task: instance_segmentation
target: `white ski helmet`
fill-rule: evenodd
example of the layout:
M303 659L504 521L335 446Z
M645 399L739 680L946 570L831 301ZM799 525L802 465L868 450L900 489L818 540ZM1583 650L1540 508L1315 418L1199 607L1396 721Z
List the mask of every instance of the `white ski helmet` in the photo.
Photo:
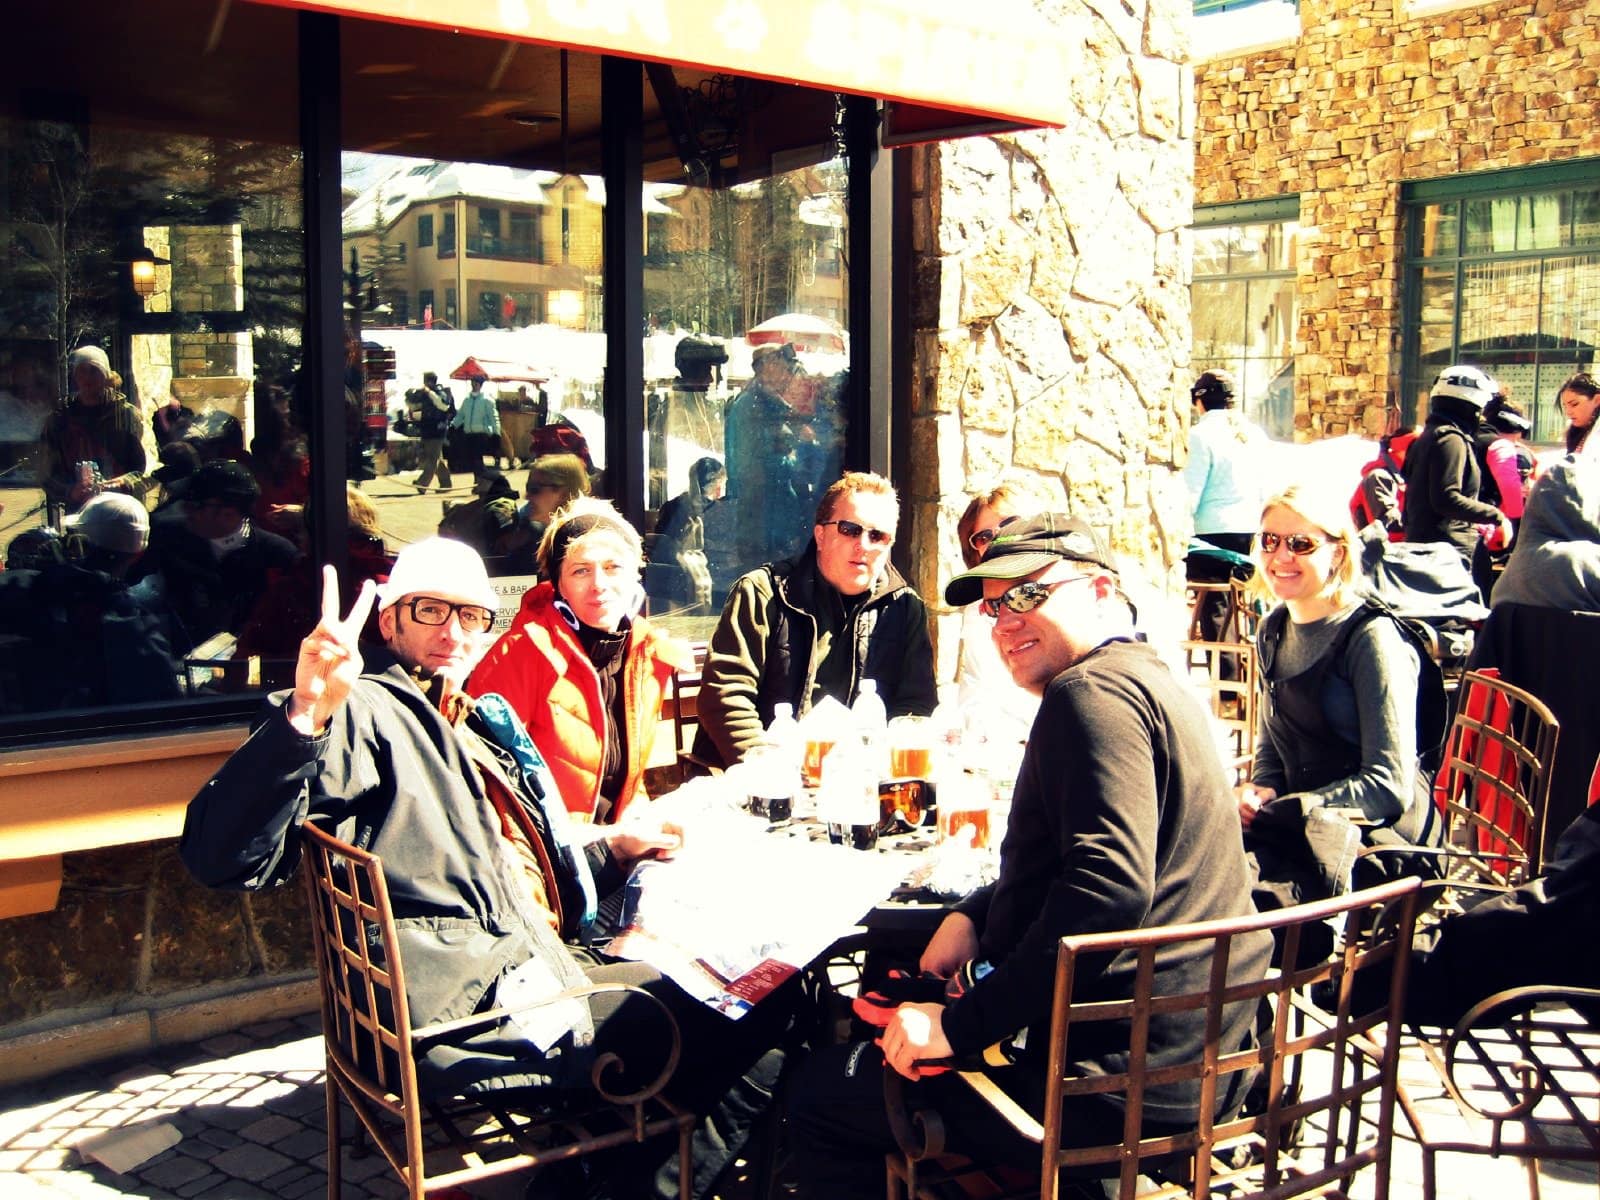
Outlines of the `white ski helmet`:
M1463 363L1447 367L1438 374L1430 393L1430 398L1451 397L1463 400L1482 410L1500 389L1495 381L1478 368Z

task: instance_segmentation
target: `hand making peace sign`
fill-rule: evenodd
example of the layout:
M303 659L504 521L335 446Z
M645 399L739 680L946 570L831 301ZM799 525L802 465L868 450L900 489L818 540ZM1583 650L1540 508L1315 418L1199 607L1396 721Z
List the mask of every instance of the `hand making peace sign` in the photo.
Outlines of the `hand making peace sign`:
M365 580L348 617L339 619L339 586L335 567L324 565L321 621L302 642L295 672L295 685L286 713L294 728L308 736L318 735L346 700L364 665L358 649L359 637L374 604L376 589L372 580Z

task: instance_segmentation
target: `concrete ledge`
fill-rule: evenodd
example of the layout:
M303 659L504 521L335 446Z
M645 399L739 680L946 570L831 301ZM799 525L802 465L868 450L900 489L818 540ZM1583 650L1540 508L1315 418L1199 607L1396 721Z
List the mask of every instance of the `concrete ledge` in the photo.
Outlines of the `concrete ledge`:
M200 1040L263 1021L302 1015L319 1007L318 986L314 973L277 978L259 985L217 994L215 989L179 993L153 1002L146 1008L111 1013L82 1011L57 1018L46 1028L36 1021L13 1027L17 1032L0 1038L0 1079L11 1085L92 1063Z

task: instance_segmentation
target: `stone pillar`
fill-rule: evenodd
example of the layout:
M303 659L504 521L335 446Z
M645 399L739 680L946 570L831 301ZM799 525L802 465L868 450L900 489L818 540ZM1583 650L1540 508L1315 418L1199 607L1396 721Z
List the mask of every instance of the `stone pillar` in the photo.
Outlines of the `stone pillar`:
M1176 0L1056 0L1054 20L1081 31L1083 70L1061 83L1071 96L1075 119L1064 129L940 143L912 151L913 386L910 473L903 490L914 540L915 586L942 613L942 587L961 562L954 529L969 494L1021 477L1110 535L1136 590L1172 600L1181 586L1181 561L1191 525L1181 479L1186 433L1194 105L1188 55L1189 6ZM953 677L958 618L944 614L937 637L940 680Z

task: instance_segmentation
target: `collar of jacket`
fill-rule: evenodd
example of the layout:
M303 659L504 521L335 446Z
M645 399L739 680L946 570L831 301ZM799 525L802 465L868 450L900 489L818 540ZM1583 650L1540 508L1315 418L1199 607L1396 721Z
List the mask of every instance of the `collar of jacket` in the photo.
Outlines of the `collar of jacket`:
M798 557L770 565L776 592L785 604L802 612L815 613L822 590L836 591L821 575L817 562L817 549L814 539ZM885 569L859 611L883 604L910 587L891 562L885 564Z
M361 647L363 662L363 677L369 677L393 689L413 693L451 725L458 726L470 715L474 707L474 701L462 688L456 688L447 702L443 702L443 681L437 678L423 680L415 669L407 669L383 643L364 643Z
M519 626L534 626L547 630L548 636L569 642L576 654L587 661L587 655L571 625L555 606L557 598L554 587L549 581L542 581L523 595L519 612L513 623L513 631ZM630 617L631 643L645 657L658 660L677 670L690 670L693 665L693 652L688 643L664 633L642 616ZM565 670L565 664L552 650L546 650L553 665L558 671Z

